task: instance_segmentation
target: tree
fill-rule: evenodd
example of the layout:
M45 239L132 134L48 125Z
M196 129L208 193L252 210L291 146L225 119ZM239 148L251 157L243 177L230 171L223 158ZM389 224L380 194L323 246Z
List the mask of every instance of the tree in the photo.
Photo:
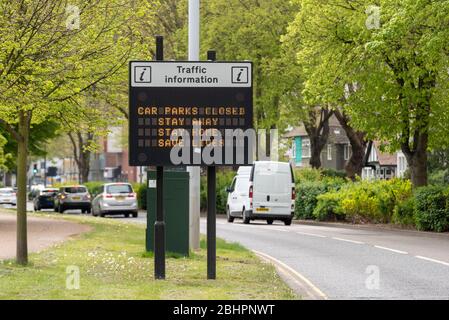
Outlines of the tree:
M39 124L60 114L70 113L69 121L73 123L81 123L86 119L82 104L77 103L81 94L94 85L113 75L125 65L132 49L133 31L126 22L135 21L136 15L143 14L140 6L137 11L126 0L100 0L93 2L84 0L68 1L45 0L39 1L24 1L4 0L0 5L0 33L3 43L0 52L0 123L17 143L17 183L18 187L17 206L17 263L22 264L28 263L26 203L26 172L29 153L30 127L35 124Z
M256 128L271 129L277 127L280 117L280 91L278 87L282 85L282 78L274 67L273 62L281 53L280 36L285 33L288 23L293 17L293 10L289 1L279 0L269 1L247 0L212 0L202 2L202 44L203 52L212 49L216 50L219 60L250 60L254 62L254 78L255 94L254 99Z
M366 138L387 141L392 150L400 148L404 153L410 168L412 184L416 187L427 184L427 151L435 146L448 144L447 124L448 118L448 82L449 1L409 0L398 1L392 0L381 0L378 7L372 5L372 1L326 0L296 0L301 9L290 28L290 32L298 36L301 46L298 51L298 59L309 68L306 87L323 101L340 106L347 115L351 126L366 133ZM346 84L357 84L358 89L343 102L342 98ZM319 56L319 63L313 65L307 63L307 57Z

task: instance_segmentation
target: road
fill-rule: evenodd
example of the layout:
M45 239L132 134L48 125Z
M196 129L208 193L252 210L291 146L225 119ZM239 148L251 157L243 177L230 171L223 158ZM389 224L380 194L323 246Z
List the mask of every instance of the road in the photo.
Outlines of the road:
M217 218L217 236L231 242L237 242L250 249L268 255L298 273L329 299L449 299L449 235L397 230L389 230L375 227L361 228L349 226L328 225L324 226L297 224L285 226L279 222L269 226L263 222L253 222L247 226L238 220L231 224L222 218ZM146 223L145 212L140 212L138 218L120 218L121 220L138 223ZM201 218L201 232L206 234L206 220Z
M300 274L307 279L330 299L449 299L449 235L436 235L428 233L409 232L398 230L387 230L374 227L370 229L360 228L299 225L285 226L281 224L268 225L254 222L249 225L244 225L239 220L230 225L223 219L217 219L217 235L229 241L240 243L246 247L266 254L280 261ZM206 229L205 221L201 221L201 229L204 234Z

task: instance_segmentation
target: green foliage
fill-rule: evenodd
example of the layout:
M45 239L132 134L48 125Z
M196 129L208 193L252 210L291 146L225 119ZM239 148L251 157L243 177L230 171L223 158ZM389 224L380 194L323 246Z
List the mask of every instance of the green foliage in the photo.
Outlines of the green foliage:
M449 189L442 186L429 186L420 188L415 191L415 217L416 227L420 230L424 230L440 232L449 230Z
M411 197L412 193L410 181L397 179L387 181L383 180L375 181L360 181L343 185L338 191L332 191L318 197L318 203L313 215L317 218L323 218L333 214L336 215L343 215L352 222L365 221L387 223L391 221L394 209L397 204Z
M415 214L415 199L413 196L401 202L398 202L395 207L394 210L392 218L392 222L396 224L407 226L414 226L415 222L414 218Z
M449 169L441 169L439 170L435 170L429 174L429 184L432 185L449 185Z
M226 209L227 195L226 188L230 186L235 175L235 171L225 170L217 171L216 198L217 196L216 203L216 209L218 214L222 214L226 213ZM207 210L207 176L201 176L200 202L201 210Z
M137 193L138 207L143 210L147 210L147 184L143 183L135 186L133 186L134 191Z
M304 181L296 184L295 217L301 219L311 219L315 217L313 213L317 204L317 197L330 191L335 191L339 189L345 182L345 180L338 178L326 178L321 180L311 181Z
M255 0L209 0L202 3L202 42L203 52L212 49L217 50L218 60L250 60L254 62L254 87L255 123L256 127L268 129L280 125L279 121L280 99L285 82L284 74L275 68L276 62L281 55L280 37L286 32L288 24L292 19L296 9L290 1L280 0L261 1Z
M104 185L105 182L97 181L90 181L92 182L87 182L83 184L87 187L87 188L89 192L93 197L99 194L100 193L100 189L102 185Z
M345 171L341 171L328 168L329 169L322 169L322 175L325 177L333 177L342 178L342 179L346 178L346 173Z
M449 67L449 27L449 1L383 0L374 4L371 0L352 1L342 0L293 0L300 8L283 41L287 50L294 51L304 82L301 94L305 104L340 106L351 119L351 126L367 133L367 138L387 141L392 149L402 148L410 157L421 158L429 147L447 147L449 143L448 111L449 75L447 71ZM369 22L376 18L368 9L377 4L380 10L379 26L370 26ZM420 170L425 170L425 163L415 161L409 164ZM425 181L417 181L412 177L418 185Z
M303 168L299 169L295 168L294 170L295 180L297 184L302 182L309 181L320 181L322 178L322 174L321 170L317 169L309 168Z

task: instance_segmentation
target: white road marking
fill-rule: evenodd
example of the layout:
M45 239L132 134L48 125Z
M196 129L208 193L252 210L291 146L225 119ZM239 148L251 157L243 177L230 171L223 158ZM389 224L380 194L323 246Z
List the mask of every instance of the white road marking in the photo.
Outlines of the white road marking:
M432 262L440 264L447 266L449 266L449 263L447 262L442 261L426 257L422 256L415 256L416 258Z
M297 234L316 237L322 238L326 238L326 236L322 235L309 233L301 232L296 232Z
M346 239L334 237L332 239L340 241L348 242L356 244L364 244L364 242L357 241L353 240Z
M256 254L265 259L272 262L279 267L287 271L292 275L298 279L294 279L296 283L299 283L301 287L302 287L308 291L310 291L306 289L309 289L313 292L308 292L309 296L316 297L320 299L327 299L327 296L317 287L310 281L298 272L292 268L281 261L267 254L254 250L253 250ZM305 284L308 288L304 288Z
M385 250L397 253L406 255L407 254L409 253L404 251L399 250L386 247L375 245L374 247L376 248Z

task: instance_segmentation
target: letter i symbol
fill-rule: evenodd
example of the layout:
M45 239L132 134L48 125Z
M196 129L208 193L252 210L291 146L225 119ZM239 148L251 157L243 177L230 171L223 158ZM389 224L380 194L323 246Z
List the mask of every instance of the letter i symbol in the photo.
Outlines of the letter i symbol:
M144 77L145 71L148 69L144 68L140 76L140 81L144 81Z
M241 82L242 81L241 78L242 74L244 70L245 69L240 69L240 71L237 77L237 82Z

